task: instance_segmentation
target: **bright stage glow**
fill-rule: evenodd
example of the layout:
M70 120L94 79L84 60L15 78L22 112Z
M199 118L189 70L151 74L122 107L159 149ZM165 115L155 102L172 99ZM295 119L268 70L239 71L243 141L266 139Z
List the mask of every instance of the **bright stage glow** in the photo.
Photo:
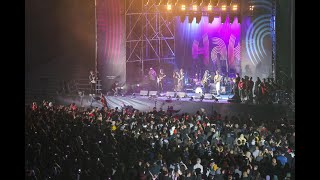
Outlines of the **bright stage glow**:
M233 9L231 10L236 11L237 9L237 5L233 5Z
M202 94L203 92L202 88L200 87L198 87L195 89L195 93L199 93Z
M183 4L181 7L181 10L184 11L186 10L186 5Z
M167 5L167 9L168 11L172 10L172 5L170 4Z
M197 5L193 5L192 9L194 10L192 11L197 11Z
M226 11L226 5L222 5L221 8L222 11Z
M213 5L209 4L207 10L210 11L212 10L212 6Z

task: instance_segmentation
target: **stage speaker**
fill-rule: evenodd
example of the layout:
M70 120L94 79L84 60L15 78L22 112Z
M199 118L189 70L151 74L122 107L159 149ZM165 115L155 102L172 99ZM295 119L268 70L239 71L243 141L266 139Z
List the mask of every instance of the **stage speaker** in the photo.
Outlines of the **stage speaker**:
M204 95L204 99L213 99L213 95L209 93L207 93Z
M178 95L181 99L182 98L186 97L186 93L184 92L177 92L177 97Z
M172 96L170 97L175 97L175 92L169 92L169 90L166 94L166 97Z
M149 96L157 96L157 91L149 91Z
M141 90L140 92L140 96L148 96L148 91L144 90Z
M202 93L195 93L194 96L195 99L200 99L202 95Z

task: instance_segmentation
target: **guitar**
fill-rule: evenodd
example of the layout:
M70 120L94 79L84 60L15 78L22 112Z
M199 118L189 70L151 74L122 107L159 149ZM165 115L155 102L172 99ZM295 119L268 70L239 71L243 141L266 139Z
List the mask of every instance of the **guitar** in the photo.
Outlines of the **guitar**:
M163 78L167 76L165 75L161 77L157 77L157 84L158 84L163 80L161 79L165 79Z
M217 76L214 77L214 83L221 82L222 78L221 74L220 76L219 74L217 78Z
M178 83L180 83L184 78L184 74L183 74L179 77L178 78Z
M206 75L201 82L203 85L208 83L208 79L211 77L210 73L207 77Z

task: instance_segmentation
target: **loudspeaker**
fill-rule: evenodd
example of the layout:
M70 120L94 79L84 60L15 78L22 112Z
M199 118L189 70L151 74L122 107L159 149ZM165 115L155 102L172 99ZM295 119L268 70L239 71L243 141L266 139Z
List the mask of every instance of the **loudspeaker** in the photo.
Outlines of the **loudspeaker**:
M213 95L209 93L207 93L204 95L204 99L213 99Z
M195 99L200 99L202 94L200 93L195 93L194 96Z
M144 90L141 90L140 92L140 96L148 96L148 91Z
M157 96L157 91L149 91L149 96Z
M184 92L177 92L177 97L178 95L181 99L182 98L186 97L186 93Z
M175 97L175 92L169 92L169 90L166 94L166 97L172 96L170 97Z

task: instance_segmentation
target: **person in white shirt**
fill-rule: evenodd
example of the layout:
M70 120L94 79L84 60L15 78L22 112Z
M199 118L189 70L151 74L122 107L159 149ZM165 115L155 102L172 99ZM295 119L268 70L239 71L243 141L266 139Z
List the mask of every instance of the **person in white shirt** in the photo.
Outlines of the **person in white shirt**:
M194 166L193 169L195 170L199 168L200 168L201 172L202 175L203 173L203 166L201 164L201 159L199 158L197 158L197 162Z

